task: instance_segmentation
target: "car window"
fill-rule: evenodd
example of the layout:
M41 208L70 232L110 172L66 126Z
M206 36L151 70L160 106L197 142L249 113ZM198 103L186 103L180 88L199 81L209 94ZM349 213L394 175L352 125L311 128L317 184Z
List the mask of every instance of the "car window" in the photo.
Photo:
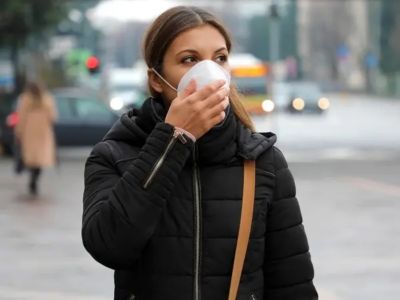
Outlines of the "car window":
M301 97L305 97L310 96L308 97L317 96L320 94L320 91L318 87L310 84L311 85L298 85L293 87L293 92Z
M56 102L58 117L59 120L69 120L74 118L75 116L70 98L66 97L58 97L56 96L55 98Z
M75 100L75 105L76 111L79 117L88 120L96 120L101 121L101 119L103 119L107 118L108 121L111 117L111 112L107 109L106 105L94 98L78 98L76 99Z
M16 109L16 97L15 97L11 95L0 95L0 115L5 116L12 112L12 111Z

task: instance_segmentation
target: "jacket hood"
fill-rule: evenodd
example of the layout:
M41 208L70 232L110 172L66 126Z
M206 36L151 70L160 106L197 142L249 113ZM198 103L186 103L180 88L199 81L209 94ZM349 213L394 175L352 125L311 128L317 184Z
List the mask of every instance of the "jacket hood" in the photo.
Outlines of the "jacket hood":
M240 129L238 129L238 142L239 148L238 154L245 159L253 160L257 159L260 155L275 144L277 140L277 138L275 134L271 132L261 133L256 132L252 132L246 128L240 123Z
M275 134L270 132L262 133L252 132L241 123L236 117L231 109L229 109L225 120L220 124L212 129L204 136L196 142L200 161L216 162L229 161L235 156L239 156L245 159L255 160L265 151L274 145L277 139ZM149 98L144 103L140 110L134 109L122 115L115 123L103 139L103 141L110 140L119 141L140 146L144 144L146 139L158 122L163 122L167 111L160 100L153 98Z

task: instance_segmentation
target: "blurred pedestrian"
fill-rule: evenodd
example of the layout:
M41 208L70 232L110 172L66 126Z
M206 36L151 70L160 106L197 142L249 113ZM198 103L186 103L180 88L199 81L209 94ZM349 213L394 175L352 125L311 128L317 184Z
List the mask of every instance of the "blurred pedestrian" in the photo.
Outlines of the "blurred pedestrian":
M19 119L15 129L15 135L21 151L22 160L25 167L30 170L29 192L34 195L38 193L38 180L41 174L42 168L46 167L50 167L54 165L56 156L54 132L53 127L56 117L56 111L53 98L47 90L37 82L28 82L18 101L17 112Z
M227 300L241 214L243 186L243 168L245 160L255 160L257 165L254 211L249 242L237 298L241 300L310 300L319 298L312 282L313 268L298 202L296 198L294 181L283 155L274 145L277 137L271 133L260 134L255 132L251 119L244 109L234 86L230 85L229 58L231 39L221 22L208 12L200 8L179 6L168 10L158 17L150 27L144 41L144 55L148 68L148 83L152 97L147 99L140 110L133 110L123 115L101 142L95 146L86 162L82 234L84 246L97 261L115 270L115 299L162 300Z

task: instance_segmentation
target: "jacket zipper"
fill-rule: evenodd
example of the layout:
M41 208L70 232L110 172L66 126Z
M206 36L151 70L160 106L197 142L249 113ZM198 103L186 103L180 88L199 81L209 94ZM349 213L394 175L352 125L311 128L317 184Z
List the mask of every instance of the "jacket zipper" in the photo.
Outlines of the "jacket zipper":
M144 189L147 189L148 187L152 182L155 176L156 175L163 164L168 154L177 141L179 139L184 145L187 141L184 136L180 133L176 131L175 131L172 136L166 148L161 156L156 162L153 167L143 186Z
M200 266L201 260L200 262L201 254L201 201L200 178L199 171L197 163L197 145L195 145L193 154L194 160L193 177L194 193L195 199L194 208L195 230L195 244L194 251L195 249L194 272L195 270L194 279L194 300L201 300L200 293L201 295L200 284Z

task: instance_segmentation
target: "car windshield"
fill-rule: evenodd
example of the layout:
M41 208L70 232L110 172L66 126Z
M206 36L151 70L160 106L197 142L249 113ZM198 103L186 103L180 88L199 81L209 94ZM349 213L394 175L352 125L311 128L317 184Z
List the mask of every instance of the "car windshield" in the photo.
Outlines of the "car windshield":
M93 119L110 118L111 114L106 105L94 97L89 96L85 97L80 97L65 95L56 95L56 99L58 112L60 119L69 119L73 118L88 119Z
M59 119L62 120L73 119L75 116L72 104L70 98L63 96L57 96L56 94L55 98L57 106L58 116Z
M78 116L79 116L83 118L96 119L104 117L110 117L110 113L105 105L96 99L92 98L76 98L75 101L75 105Z

